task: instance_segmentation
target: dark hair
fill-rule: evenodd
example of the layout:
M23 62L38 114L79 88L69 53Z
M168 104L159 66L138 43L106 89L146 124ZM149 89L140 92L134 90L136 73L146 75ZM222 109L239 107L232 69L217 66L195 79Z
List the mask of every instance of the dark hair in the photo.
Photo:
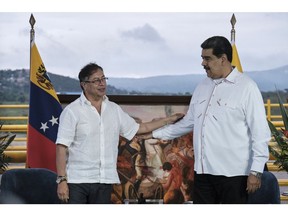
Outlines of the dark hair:
M204 41L201 45L201 48L204 49L213 49L213 55L217 56L219 59L225 53L229 62L232 62L232 48L231 44L228 39L222 36L213 36Z
M103 68L95 63L90 63L88 64L82 68L80 72L79 73L78 78L80 82L86 81L94 72L94 71L99 70L103 71Z

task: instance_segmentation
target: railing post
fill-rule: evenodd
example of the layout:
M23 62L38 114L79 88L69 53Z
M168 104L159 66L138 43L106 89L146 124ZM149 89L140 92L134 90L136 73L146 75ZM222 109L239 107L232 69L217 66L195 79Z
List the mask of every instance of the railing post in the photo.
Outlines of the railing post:
M270 122L271 120L271 100L269 99L267 99L267 118Z

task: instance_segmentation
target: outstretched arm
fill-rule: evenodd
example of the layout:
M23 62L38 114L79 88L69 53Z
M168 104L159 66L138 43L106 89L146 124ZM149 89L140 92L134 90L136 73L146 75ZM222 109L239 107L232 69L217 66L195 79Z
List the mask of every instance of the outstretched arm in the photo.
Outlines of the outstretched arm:
M175 123L176 122L182 118L183 118L184 114L180 113L177 113L173 115L168 117L162 118L145 123L141 123L138 131L137 134L143 134L147 133L152 132L152 131L169 124Z

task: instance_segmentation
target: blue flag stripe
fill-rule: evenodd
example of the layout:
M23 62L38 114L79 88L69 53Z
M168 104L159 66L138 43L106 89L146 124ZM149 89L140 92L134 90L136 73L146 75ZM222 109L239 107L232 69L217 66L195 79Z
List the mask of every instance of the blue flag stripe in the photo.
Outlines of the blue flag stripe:
M29 119L29 124L35 129L45 136L53 142L55 142L57 137L58 126L60 113L62 112L62 108L58 101L52 96L31 82L30 83L30 96Z

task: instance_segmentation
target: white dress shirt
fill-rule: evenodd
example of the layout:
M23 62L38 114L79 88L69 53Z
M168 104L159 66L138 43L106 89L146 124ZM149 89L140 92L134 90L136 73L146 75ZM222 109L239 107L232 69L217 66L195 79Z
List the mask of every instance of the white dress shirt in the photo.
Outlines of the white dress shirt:
M80 97L70 104L66 106L61 114L57 140L56 142L67 146L69 152L66 170L69 183L120 183L117 171L117 159L118 153L119 135L131 140L139 129L139 124L119 107L120 106L110 101L105 95L101 108L101 116L98 112L91 104L82 93Z
M187 114L182 120L175 124L152 132L154 138L173 139L189 132L193 130L193 139L195 163L194 166L195 171L199 174L223 175L229 177L233 176L248 175L251 170L262 172L265 164L269 158L268 144L271 138L270 130L266 118L264 103L260 92L255 82L246 75L234 69L227 78L216 80L207 77L198 85L193 94Z

